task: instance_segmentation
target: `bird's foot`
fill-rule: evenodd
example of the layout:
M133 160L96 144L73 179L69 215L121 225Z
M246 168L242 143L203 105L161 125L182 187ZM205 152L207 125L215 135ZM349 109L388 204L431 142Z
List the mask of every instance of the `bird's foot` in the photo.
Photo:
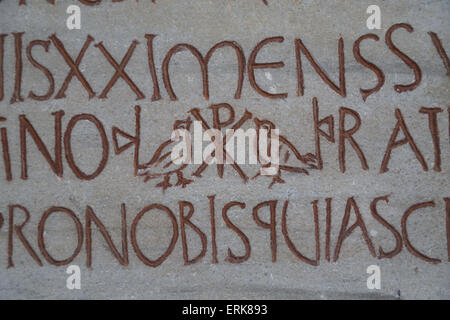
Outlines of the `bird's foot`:
M181 185L183 189L184 188L189 184L193 183L193 180L184 178L183 176L183 172L179 171L178 173L177 171L177 176L178 180L177 181L176 186L180 186Z
M273 186L278 183L283 184L285 183L285 179L284 181L278 174L277 176L273 176L272 181L268 188L271 189L272 189Z
M168 174L167 173L164 177L163 181L162 181L155 186L158 187L162 188L162 189L164 193L166 189L173 186L172 185L170 182L170 175Z

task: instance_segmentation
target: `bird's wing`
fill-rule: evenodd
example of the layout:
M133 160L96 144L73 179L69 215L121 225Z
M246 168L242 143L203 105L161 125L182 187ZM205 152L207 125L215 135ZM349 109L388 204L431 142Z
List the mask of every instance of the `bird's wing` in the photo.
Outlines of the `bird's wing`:
M167 148L172 142L172 140L168 140L164 142L157 148L157 149L150 160L150 161L143 165L148 168L152 166L159 161L160 158L166 155L167 151L169 151L170 147L168 148ZM170 151L169 154L170 156Z
M172 159L171 155L172 153L172 148L173 140L167 140L160 145L157 149L149 162L145 164L142 170L142 175L147 176L157 177L165 174L169 174L176 171L182 170L187 164L184 163L180 164L175 164L176 159Z

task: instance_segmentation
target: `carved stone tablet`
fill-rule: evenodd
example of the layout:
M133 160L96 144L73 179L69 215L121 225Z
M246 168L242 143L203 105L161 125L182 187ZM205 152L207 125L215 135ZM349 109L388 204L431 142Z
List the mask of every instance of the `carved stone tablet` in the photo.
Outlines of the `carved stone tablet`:
M97 1L2 0L0 10L0 299L28 298L205 299L305 299L367 298L372 299L450 299L450 65L448 54L450 47L450 1L383 1L211 0Z

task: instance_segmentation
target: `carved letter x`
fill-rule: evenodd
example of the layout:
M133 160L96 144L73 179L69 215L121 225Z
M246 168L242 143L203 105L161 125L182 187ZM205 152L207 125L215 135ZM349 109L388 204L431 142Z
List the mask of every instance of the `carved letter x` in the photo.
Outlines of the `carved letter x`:
M55 46L71 69L64 82L61 88L55 97L57 99L66 98L65 92L73 76L76 76L88 93L89 95L89 100L95 96L95 93L79 69L80 64L84 55L90 44L94 39L92 36L88 35L86 41L77 58L75 62L74 62L65 49L61 41L53 33L49 38L53 42Z
M96 45L115 69L116 71L114 75L109 82L99 97L102 99L107 98L107 94L111 89L119 78L120 76L127 83L137 96L137 100L144 99L145 97L144 95L130 78L124 70L134 51L136 47L139 43L138 41L134 40L130 46L120 65L119 65L103 45L102 41Z
M248 177L243 171L238 164L237 165L230 156L225 148L226 144L231 137L227 135L222 147L223 147L223 153L231 165L236 171L246 184L247 180L248 182ZM208 130L211 128L208 124L200 114L200 109L194 108L189 111L196 119L202 123L204 130ZM252 114L246 110L245 114L242 117L232 128L233 131L235 131L241 127L247 120L252 118ZM194 176L201 177L201 173L210 165L204 160L202 164L192 175ZM217 164L219 176L221 179L223 176L223 165ZM215 156L215 151L211 152L211 156Z

